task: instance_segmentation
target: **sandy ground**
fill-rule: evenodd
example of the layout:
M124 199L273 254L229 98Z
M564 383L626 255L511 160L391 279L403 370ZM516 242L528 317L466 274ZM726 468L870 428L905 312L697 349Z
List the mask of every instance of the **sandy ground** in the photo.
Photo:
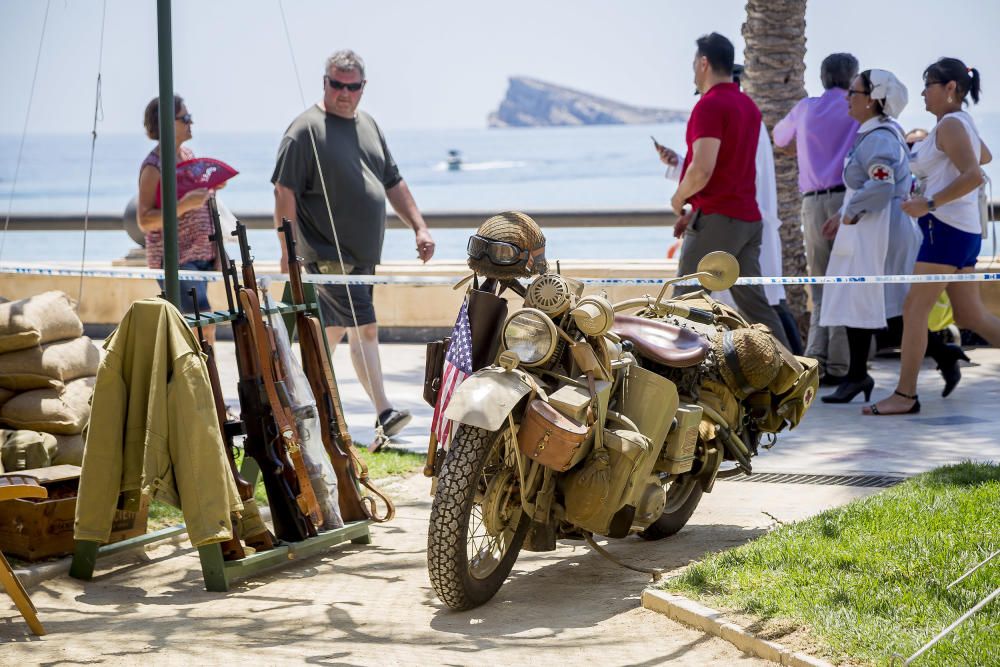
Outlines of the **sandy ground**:
M393 523L373 528L373 545L342 545L322 554L237 584L227 595L204 591L196 552L187 545L162 547L113 562L100 561L94 581L85 583L64 577L42 582L30 592L49 635L33 638L12 607L0 612L0 663L7 665L128 664L222 664L229 659L265 664L379 665L558 664L598 662L602 665L722 665L767 663L745 656L724 640L709 637L639 607L639 597L650 578L610 563L582 544L567 542L550 554L523 553L510 579L493 601L471 612L451 613L435 597L427 579L425 559L427 519L430 507L427 479L416 475L390 484L400 511ZM778 521L790 521L870 492L850 488L721 482L704 501L689 526L674 538L651 544L634 539L609 542L608 549L629 563L675 570L711 551L733 547L761 534Z

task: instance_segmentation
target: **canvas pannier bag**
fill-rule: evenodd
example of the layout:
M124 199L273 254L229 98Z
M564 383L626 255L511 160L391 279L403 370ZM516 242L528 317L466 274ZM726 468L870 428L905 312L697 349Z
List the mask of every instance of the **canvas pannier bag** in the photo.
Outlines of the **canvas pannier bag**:
M0 304L0 353L31 348L49 342L78 337L83 334L83 325L74 309L74 303L64 292L50 291L24 299Z
M90 415L90 401L95 383L95 377L88 377L69 382L62 391L54 389L43 389L30 391L19 394L5 404L0 410L0 421L15 428L37 430L53 434L70 435L81 433L88 422Z
M635 472L646 463L654 450L649 439L639 432L623 429L607 430L603 431L603 446L592 450L585 465L578 471L568 474L565 485L566 517L568 521L594 533L607 535L616 514L626 504Z
M88 337L83 336L71 340L55 342L41 346L0 355L0 387L17 391L46 388L62 388L65 383L78 378L96 375L100 362L100 351Z
M517 436L519 451L542 465L561 472L567 470L580 461L585 453L583 446L590 429L585 425L561 413L544 401L535 398L529 403L522 420Z
M787 428L791 429L797 426L815 398L819 382L818 361L807 357L793 356L794 368L800 369L791 385L783 382L776 387L786 387L780 394L773 389L777 386L773 382L769 390L752 395L748 401L752 416L758 428L764 432L777 433Z
M56 438L50 434L31 430L12 430L0 429L0 456L5 471L17 471L48 467L52 464L52 459L56 456L57 450Z

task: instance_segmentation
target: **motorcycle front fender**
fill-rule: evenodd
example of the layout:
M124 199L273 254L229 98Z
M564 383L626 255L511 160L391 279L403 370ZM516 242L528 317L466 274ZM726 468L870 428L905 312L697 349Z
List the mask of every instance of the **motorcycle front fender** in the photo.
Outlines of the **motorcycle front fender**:
M526 372L517 369L509 370L494 366L482 369L465 380L454 393L445 412L446 418L490 431L496 431L521 399L537 384Z

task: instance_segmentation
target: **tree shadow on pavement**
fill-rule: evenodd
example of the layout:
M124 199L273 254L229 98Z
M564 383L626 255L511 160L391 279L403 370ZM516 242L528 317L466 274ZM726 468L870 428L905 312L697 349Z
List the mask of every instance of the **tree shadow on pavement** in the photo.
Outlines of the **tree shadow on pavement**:
M429 604L439 607L431 623L434 630L462 635L475 641L475 650L496 646L494 638L511 636L531 630L533 641L543 637L556 638L567 629L592 627L609 618L638 607L641 591L651 583L650 575L630 570L610 562L581 542L562 541L555 552L536 554L523 552L510 577L493 600L475 609L462 612L450 611L434 598ZM691 525L674 537L655 542L649 542L633 537L620 540L609 540L603 546L617 558L631 565L648 568L659 568L669 573L709 554L743 544L765 533L765 529L716 524L712 525Z

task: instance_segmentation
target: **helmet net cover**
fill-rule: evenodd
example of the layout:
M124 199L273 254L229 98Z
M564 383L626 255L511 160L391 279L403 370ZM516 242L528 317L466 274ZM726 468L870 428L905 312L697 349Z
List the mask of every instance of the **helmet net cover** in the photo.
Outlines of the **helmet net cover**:
M487 239L511 243L522 249L531 252L545 248L545 237L537 223L529 216L521 212L509 211L491 217L482 223L475 234ZM489 278L504 279L527 277L535 273L543 273L546 267L544 262L536 258L532 266L527 268L531 257L526 257L515 264L503 266L492 263L487 255L475 259L470 256L467 261L470 268L478 274Z

